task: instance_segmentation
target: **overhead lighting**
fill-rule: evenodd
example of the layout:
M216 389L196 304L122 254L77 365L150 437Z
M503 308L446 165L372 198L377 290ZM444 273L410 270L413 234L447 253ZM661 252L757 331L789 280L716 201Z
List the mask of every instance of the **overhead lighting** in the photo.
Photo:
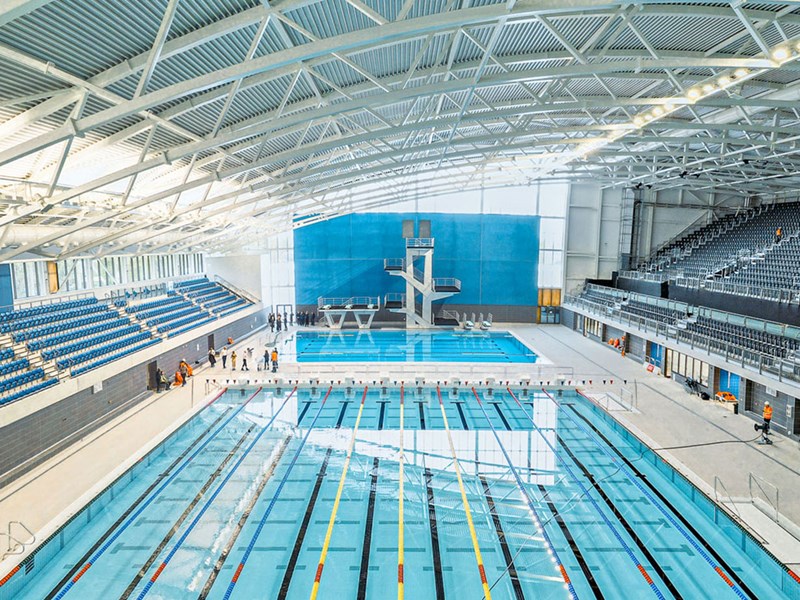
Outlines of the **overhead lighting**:
M732 80L729 77L725 76L723 76L719 78L718 83L720 87L724 87L729 86Z
M772 54L772 58L777 61L783 61L790 57L791 53L787 47L780 47L775 49Z
M643 125L645 121L643 117L639 115L638 115L633 118L633 123L638 127L642 126Z
M657 117L663 115L665 111L663 107L657 106L653 109L653 115Z
M708 94L712 93L715 89L714 85L710 84L711 83L707 83L702 86L702 91L706 94Z
M745 68L739 68L735 70L733 74L735 77L740 79L746 77L750 73L749 69Z
M675 109L675 105L672 103L669 102L664 105L664 109L668 112L670 112L674 110Z
M701 95L701 94L700 90L696 88L692 88L687 92L687 96L690 100L694 100L698 99Z

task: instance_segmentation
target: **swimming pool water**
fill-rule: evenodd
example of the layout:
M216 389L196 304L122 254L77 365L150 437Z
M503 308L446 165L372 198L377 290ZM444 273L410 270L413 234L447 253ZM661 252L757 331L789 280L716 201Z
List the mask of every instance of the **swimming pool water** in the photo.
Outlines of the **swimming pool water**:
M466 331L362 330L355 331L319 332L297 331L295 342L297 362L478 362L535 363L538 355L508 332Z
M0 585L0 598L135 598L309 599L318 579L318 599L396 598L401 573L405 599L484 598L510 599L615 598L800 598L800 586L787 570L695 488L602 411L574 392L548 394L531 390L448 388L371 389L322 386L314 389L230 390L211 404L83 510Z

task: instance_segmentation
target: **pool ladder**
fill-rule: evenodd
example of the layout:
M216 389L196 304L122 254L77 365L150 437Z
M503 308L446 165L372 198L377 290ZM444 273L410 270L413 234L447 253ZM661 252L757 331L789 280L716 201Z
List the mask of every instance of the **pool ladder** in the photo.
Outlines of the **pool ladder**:
M6 538L7 542L3 553L0 557L0 560L3 560L9 556L23 554L28 547L36 543L36 535L20 521L8 521L6 532L0 532L0 538ZM14 526L24 531L31 538L26 541L20 540L14 532Z

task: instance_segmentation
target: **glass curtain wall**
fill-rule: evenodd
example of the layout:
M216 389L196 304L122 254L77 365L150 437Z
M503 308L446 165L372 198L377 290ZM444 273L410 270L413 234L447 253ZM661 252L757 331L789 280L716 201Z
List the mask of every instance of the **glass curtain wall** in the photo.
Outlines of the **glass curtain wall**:
M199 253L187 254L139 256L108 256L100 258L79 258L56 261L59 285L59 292L74 292L109 286L130 285L160 279L204 273L204 264L203 255ZM15 300L47 295L48 289L47 261L21 261L12 263Z

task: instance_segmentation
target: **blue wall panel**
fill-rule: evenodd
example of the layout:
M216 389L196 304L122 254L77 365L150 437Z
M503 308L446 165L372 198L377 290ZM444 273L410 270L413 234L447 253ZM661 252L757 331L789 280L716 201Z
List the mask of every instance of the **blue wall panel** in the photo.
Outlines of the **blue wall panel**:
M401 227L403 219L429 219L436 242L434 257L434 277L456 277L462 281L462 292L448 299L443 303L486 305L537 305L537 283L539 236L539 217L488 215L372 213L345 216L294 230L294 245L297 304L316 304L318 296L347 297L361 295L382 296L387 293L405 291L402 279L383 272L383 258L404 258L405 248Z

